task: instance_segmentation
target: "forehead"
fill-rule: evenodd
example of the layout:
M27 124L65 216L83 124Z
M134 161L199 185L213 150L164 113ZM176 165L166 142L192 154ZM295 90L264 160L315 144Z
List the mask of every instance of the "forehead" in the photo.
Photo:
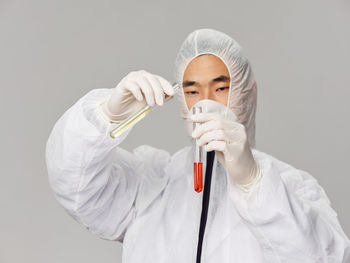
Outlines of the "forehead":
M187 66L184 73L183 79L190 79L194 80L199 79L210 79L214 77L214 78L220 75L224 75L229 76L229 72L225 64L219 57L212 54L205 54L198 56L191 60L189 64Z

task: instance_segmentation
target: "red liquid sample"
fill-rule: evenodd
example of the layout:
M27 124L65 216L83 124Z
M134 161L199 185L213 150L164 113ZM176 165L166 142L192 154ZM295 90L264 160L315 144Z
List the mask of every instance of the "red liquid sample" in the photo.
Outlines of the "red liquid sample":
M202 191L203 187L202 167L202 163L200 161L199 163L195 162L194 165L194 190L199 193L200 192Z

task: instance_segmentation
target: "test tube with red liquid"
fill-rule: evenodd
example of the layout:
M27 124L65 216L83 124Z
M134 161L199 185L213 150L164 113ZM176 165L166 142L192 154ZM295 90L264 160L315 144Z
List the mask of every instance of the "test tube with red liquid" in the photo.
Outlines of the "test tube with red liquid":
M198 142L196 138L194 141L194 155L195 153L194 160L194 190L199 193L203 190L203 171L202 152L202 147L198 146ZM193 107L192 110L192 114L202 113L202 108L200 107ZM193 122L193 130L200 124L196 122Z

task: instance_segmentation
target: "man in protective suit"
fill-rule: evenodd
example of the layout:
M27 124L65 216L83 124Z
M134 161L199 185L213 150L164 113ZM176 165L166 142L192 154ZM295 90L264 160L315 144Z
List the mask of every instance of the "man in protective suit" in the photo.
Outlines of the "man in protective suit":
M109 136L111 130L145 105L162 105L176 93L172 85L162 77L143 71L132 72L122 79L115 89L93 89L75 103L56 123L47 142L46 157L50 184L58 201L74 219L103 239L117 240L123 243L123 263L214 262L270 263L275 262L346 262L350 252L350 243L343 230L324 190L313 176L306 172L293 167L255 148L255 118L257 98L257 85L249 62L244 56L238 43L226 34L210 29L201 29L193 32L186 38L177 56L175 68L175 79L181 89L175 94L180 102L182 116L190 138L197 141L208 153L215 153L212 169L210 191L204 225L202 192L198 193L193 188L194 146L186 146L171 156L168 152L146 145L142 145L129 152L119 146L129 133L131 128L114 139ZM190 110L195 106L201 106L204 112L193 115ZM192 129L194 122L199 124L196 129Z

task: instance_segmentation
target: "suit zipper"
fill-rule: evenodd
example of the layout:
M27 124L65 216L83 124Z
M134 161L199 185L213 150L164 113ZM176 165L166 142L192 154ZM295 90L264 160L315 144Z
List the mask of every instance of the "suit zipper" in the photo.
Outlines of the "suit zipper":
M203 195L202 202L202 208L200 222L198 240L197 246L197 250L196 263L201 263L202 250L204 234L207 221L209 204L210 197L210 193L212 174L214 159L215 155L215 151L210 151L212 152L207 152L206 165L205 178Z

